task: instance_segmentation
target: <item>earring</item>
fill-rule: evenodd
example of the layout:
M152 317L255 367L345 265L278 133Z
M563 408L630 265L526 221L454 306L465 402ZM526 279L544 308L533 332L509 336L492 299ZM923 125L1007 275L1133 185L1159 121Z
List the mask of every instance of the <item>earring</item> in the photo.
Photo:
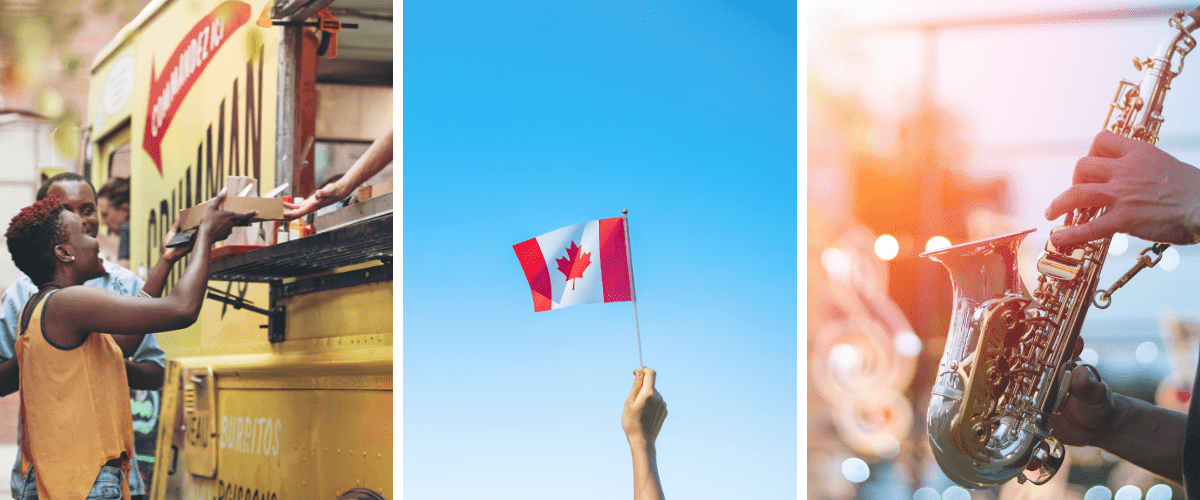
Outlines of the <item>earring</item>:
M70 256L71 258L70 262L71 261L72 263L75 259L75 256Z

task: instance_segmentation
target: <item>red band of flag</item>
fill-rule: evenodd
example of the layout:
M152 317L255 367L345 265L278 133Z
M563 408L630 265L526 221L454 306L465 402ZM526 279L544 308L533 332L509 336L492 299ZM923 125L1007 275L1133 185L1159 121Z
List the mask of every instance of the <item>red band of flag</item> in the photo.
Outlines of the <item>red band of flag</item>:
M604 297L604 302L631 301L629 270L624 219L619 217L599 220L599 235Z
M543 254L536 239L532 238L513 246L531 289L534 304L535 312L551 310L551 285L549 271L546 265Z

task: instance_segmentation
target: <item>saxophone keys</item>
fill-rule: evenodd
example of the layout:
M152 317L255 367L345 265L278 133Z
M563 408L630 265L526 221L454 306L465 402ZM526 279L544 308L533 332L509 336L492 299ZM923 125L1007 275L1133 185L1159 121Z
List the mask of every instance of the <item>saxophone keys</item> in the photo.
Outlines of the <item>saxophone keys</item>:
M1044 275L1067 281L1074 280L1079 274L1085 255L1085 250L1081 248L1072 248L1068 254L1054 244L1052 239L1048 237L1045 250L1038 262L1037 269ZM1051 229L1051 235L1066 228L1066 226L1059 226Z
M1069 392L1071 380L1073 372L1073 368L1067 368L1063 373L1062 379L1056 400L1054 404L1051 408L1051 412L1057 412L1062 409L1066 401L1069 397Z
M1065 447L1052 437L1048 437L1039 443L1033 452L1030 462L1019 478L1023 478L1036 485L1042 485L1049 481L1056 473L1061 466L1065 458Z
M1003 312L1001 317L1003 324L1005 330L1011 331L1017 327L1017 319L1015 314L1010 310Z

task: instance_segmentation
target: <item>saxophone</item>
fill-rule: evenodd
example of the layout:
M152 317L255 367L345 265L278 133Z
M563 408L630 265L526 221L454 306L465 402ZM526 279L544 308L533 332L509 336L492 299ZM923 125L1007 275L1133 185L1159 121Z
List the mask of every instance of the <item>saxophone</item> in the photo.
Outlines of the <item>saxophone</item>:
M929 441L936 460L948 477L964 487L983 488L1016 479L1044 485L1058 470L1065 456L1065 447L1048 431L1049 417L1063 403L1073 368L1096 369L1073 360L1074 347L1089 305L1108 307L1111 293L1141 269L1158 263L1145 254L1151 249L1160 254L1165 244L1143 250L1139 264L1108 290L1097 291L1098 278L1112 238L1104 238L1069 248L1057 248L1049 239L1036 267L1040 273L1036 288L1030 295L1018 275L1016 252L1021 240L1034 229L920 254L943 264L950 273L954 297L948 335L931 396L928 412ZM1161 115L1163 99L1172 79L1182 71L1184 57L1197 43L1190 33L1200 21L1200 6L1189 13L1180 12L1170 19L1171 33L1160 44L1154 56L1133 62L1142 75L1141 83L1120 82L1103 128L1123 136L1154 143L1163 119ZM1054 232L1089 221L1103 214L1104 207L1074 210Z

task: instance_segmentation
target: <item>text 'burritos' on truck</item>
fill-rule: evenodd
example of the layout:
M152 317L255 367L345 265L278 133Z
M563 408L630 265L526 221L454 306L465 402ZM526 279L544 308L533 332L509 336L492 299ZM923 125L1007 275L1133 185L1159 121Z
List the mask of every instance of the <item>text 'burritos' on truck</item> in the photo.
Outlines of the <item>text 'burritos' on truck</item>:
M153 410L157 438L152 450L139 451L151 498L333 499L346 494L392 499L392 226L390 166L366 184L377 186L370 198L315 218L316 234L276 244L268 223L244 245L230 245L210 267L209 297L195 326L158 335L168 360L160 407ZM286 195L308 196L326 180L345 171L376 137L390 129L392 118L392 4L384 1L154 0L100 52L93 64L84 139L84 172L98 188L114 176L130 178L129 262L142 275L155 264L166 235L179 212L215 196L230 175L254 178L260 196L287 182Z

